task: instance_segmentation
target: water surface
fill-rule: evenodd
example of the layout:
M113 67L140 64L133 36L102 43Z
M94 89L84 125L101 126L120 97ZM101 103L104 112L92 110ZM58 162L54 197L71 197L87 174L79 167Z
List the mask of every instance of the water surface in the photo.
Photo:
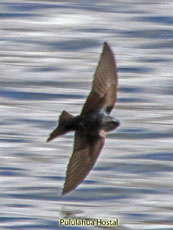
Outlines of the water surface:
M173 28L173 4L171 0L163 1L143 1L139 0L105 1L9 1L0 2L0 123L1 127L0 134L0 223L1 229L72 229L72 227L65 228L58 226L58 221L61 217L119 219L120 225L118 229L133 229L142 230L157 229L171 230L173 225L173 131L172 98L173 91L172 82ZM120 120L121 127L108 135L105 146L94 169L83 183L74 191L65 196L61 196L65 173L67 164L72 151L73 139L73 132L51 143L46 143L46 139L57 123L57 119L63 109L75 115L79 113L91 87L92 78L104 41L108 41L116 56L119 75L119 89L117 105L112 114ZM78 227L79 230L87 227Z

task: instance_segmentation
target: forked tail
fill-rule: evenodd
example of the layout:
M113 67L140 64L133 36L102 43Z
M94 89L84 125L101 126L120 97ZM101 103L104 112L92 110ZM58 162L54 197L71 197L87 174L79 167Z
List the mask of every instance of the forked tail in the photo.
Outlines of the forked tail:
M59 123L56 129L52 132L47 140L47 142L48 142L59 136L64 134L68 132L69 130L66 129L64 124L67 123L65 122L73 118L73 117L74 116L69 113L65 111L63 111L60 116L59 119Z

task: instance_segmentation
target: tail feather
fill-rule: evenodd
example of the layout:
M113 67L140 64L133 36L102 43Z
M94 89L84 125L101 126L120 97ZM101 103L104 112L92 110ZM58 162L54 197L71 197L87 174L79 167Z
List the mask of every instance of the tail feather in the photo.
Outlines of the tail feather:
M69 113L65 111L63 111L60 116L59 119L59 125L62 121L67 120L73 118L74 116Z
M60 136L68 132L70 130L66 130L64 125L64 121L66 121L73 118L73 117L74 116L69 113L65 111L63 111L59 117L59 123L57 128L52 132L47 140L47 142L48 142L59 136Z

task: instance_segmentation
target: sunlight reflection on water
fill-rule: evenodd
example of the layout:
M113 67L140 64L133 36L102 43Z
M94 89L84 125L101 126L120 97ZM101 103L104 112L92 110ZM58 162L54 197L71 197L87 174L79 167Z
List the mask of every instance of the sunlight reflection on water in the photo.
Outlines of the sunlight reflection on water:
M1 66L0 87L0 122L1 126L0 141L1 150L0 159L0 167L1 189L0 197L1 209L1 221L0 226L5 229L58 229L58 219L64 216L92 218L119 218L120 224L119 229L172 229L172 182L173 140L172 93L172 27L173 19L172 15L173 5L171 0L164 2L153 1L145 2L138 0L130 2L125 0L116 2L92 1L80 2L46 1L42 2L14 1L1 2L0 21L1 34L0 45L0 62ZM71 133L54 142L47 144L46 140L51 130L56 126L58 117L62 110L66 110L75 115L79 113L91 87L92 76L96 66L102 46L104 40L109 42L116 56L119 73L119 90L117 106L113 113L121 122L121 127L108 135L104 149L94 169L83 183L77 189L66 196L61 196L66 168L72 150L73 140L73 134ZM84 226L77 229L86 229Z

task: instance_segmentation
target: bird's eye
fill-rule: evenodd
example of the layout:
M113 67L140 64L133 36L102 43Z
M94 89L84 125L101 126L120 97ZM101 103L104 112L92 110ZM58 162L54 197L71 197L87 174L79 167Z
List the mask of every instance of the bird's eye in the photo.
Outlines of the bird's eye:
M110 127L114 128L113 129L118 127L120 124L118 121L112 121L109 123Z

